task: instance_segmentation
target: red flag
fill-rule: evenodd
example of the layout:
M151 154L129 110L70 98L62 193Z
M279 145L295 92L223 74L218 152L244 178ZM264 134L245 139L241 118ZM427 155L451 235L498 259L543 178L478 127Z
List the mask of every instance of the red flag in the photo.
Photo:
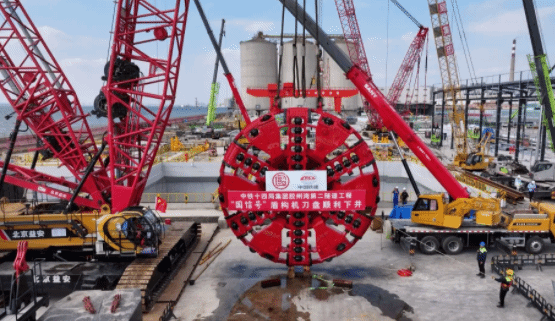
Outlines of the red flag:
M160 212L165 213L167 208L167 201L162 198L158 196L156 198L156 205L155 209Z

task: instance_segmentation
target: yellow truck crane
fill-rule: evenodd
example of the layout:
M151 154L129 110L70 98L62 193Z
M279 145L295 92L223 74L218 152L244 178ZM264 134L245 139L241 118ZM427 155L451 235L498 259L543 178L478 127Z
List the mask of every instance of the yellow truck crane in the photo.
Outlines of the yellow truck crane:
M540 203L532 203L533 210L523 210L507 213L501 211L498 199L474 198L470 199L460 198L451 202L446 201L442 194L433 194L429 195L420 195L413 208L410 219L399 219L391 220L391 239L398 244L403 239L419 242L421 251L426 254L433 254L442 249L448 254L459 254L466 246L477 246L481 241L489 245L498 242L508 248L524 248L529 254L537 254L543 251L545 238L555 244L555 205Z

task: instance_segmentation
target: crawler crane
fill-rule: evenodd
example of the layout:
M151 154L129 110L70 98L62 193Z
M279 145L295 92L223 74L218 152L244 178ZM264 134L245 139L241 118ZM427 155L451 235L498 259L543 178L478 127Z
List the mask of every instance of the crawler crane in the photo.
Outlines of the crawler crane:
M168 271L187 253L187 249L197 240L198 224L192 224L164 227L156 211L140 206L141 197L174 104L189 6L189 1L175 0L173 4L165 3L163 9L150 0L119 0L116 4L115 24L109 60L104 69L103 79L105 83L95 101L93 115L107 118L107 130L100 144L96 142L74 91L51 52L20 2L20 0L0 2L2 36L0 40L0 73L2 80L0 88L17 115L17 119L11 146L15 142L20 123L25 123L40 140L42 146L39 151L44 156L56 158L73 174L74 179L66 179L45 174L36 170L10 164L11 149L7 152L0 181L59 198L61 202L34 204L2 204L0 223L0 250L15 250L19 241L26 240L30 250L40 250L66 260L84 260L88 258L131 262L115 280L120 288L131 287L142 288L144 308L148 308L154 301L154 293L158 291L163 274ZM108 157L101 159L103 150L108 149Z

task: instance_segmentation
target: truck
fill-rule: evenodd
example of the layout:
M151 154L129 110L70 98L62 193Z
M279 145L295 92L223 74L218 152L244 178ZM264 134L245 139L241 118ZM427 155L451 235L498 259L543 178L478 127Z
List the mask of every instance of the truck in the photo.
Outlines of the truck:
M465 247L476 246L481 242L485 242L488 247L497 244L509 249L518 248L524 248L529 254L538 254L543 251L546 239L555 244L555 205L544 203L531 203L533 210L517 210L510 213L500 211L497 200L476 198L471 202L467 202L468 199L459 199L449 203L445 201L441 195L434 194L430 195L421 195L415 203L410 219L398 219L386 221L386 231L394 243L400 243L403 239L411 242L416 240L422 253L427 254L435 254L441 249L448 254L459 254ZM469 220L470 214L475 216Z

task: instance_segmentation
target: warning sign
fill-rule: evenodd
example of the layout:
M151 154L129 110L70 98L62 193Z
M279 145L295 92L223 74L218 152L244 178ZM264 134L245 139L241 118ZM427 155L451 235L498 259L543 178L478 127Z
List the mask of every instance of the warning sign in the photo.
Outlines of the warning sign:
M366 208L364 190L346 190L333 192L326 191L322 192L317 191L307 192L294 191L290 192L232 191L228 192L228 197L229 201L228 210L279 211L327 211L350 210L362 210Z

